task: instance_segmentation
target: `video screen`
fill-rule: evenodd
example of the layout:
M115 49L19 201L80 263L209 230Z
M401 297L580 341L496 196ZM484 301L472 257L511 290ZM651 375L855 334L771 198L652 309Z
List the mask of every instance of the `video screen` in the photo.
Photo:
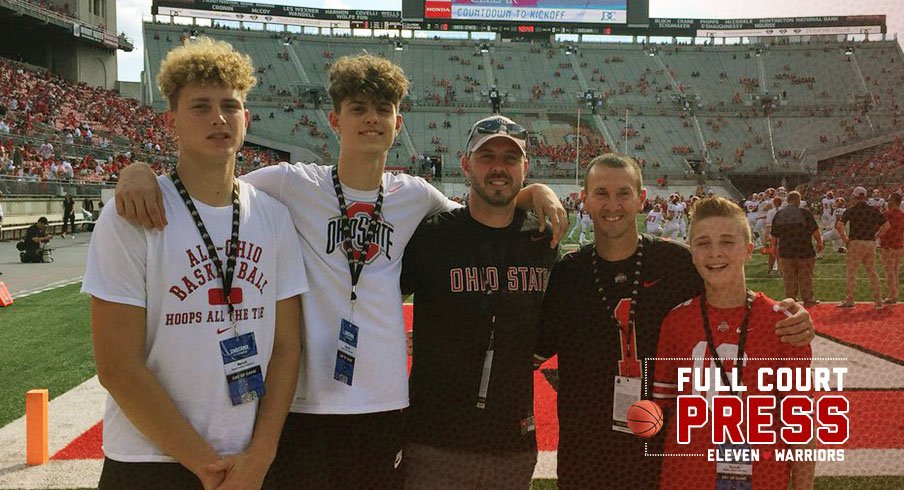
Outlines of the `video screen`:
M599 23L622 24L627 23L627 0L590 1L586 0L427 0L425 4L424 19L473 20L524 22L587 23Z

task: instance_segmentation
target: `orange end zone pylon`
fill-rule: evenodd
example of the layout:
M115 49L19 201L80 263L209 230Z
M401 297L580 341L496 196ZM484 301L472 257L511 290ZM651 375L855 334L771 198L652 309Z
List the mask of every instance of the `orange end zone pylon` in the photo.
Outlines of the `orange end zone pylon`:
M13 304L13 300L12 296L4 282L0 282L0 307L4 307L9 306Z
M26 397L26 443L27 447L26 458L27 465L39 465L47 463L49 459L48 438L48 404L49 394L47 389L35 389L27 392Z

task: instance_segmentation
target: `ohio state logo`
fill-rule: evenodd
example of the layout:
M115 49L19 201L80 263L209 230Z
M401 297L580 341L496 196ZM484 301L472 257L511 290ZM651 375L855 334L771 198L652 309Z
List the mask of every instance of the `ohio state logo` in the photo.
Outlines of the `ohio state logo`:
M364 248L364 244L372 219L374 204L370 203L355 202L348 207L347 214L350 221L351 237L354 258L357 259ZM365 264L371 264L381 253L391 260L390 252L394 227L382 219L371 242L365 253ZM331 254L338 250L343 254L342 242L343 242L341 217L337 216L328 220L327 229L326 254Z

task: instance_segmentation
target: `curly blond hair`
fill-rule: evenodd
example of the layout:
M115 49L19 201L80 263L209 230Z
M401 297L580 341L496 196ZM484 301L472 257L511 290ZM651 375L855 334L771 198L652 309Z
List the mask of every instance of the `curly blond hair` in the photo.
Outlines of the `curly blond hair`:
M407 95L409 83L401 67L386 59L370 54L364 53L355 55L341 57L331 68L329 94L333 102L335 111L339 112L342 102L350 97L361 96L378 101L387 101L398 107L401 100Z
M175 109L180 92L187 85L194 83L222 85L239 91L243 100L257 81L251 59L248 55L237 52L230 43L220 41L216 41L208 37L200 37L170 51L162 61L157 78L157 84L162 95L166 98L170 109Z

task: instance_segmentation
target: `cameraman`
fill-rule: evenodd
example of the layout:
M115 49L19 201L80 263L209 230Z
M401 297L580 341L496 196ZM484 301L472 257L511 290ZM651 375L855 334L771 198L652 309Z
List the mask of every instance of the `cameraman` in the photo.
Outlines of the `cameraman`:
M21 256L22 262L27 263L31 262L36 263L42 262L42 248L43 244L51 240L52 236L47 236L45 231L49 220L45 217L40 217L35 224L31 225L27 230L24 242L24 250Z

